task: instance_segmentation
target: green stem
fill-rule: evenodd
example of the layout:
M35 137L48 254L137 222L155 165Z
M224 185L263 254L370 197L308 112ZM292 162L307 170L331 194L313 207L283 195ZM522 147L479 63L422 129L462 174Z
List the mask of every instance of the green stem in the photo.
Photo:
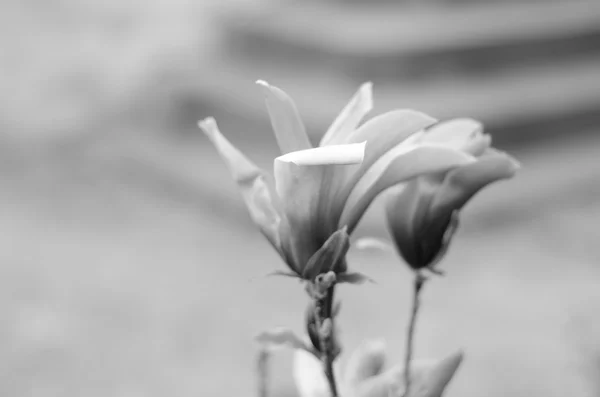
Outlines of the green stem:
M317 299L315 304L317 333L318 333L321 350L321 357L320 357L324 367L324 372L330 388L332 397L338 397L337 385L333 368L333 363L335 359L334 352L334 348L332 334L333 330L326 335L323 335L321 331L324 321L328 319L333 327L332 305L334 293L334 286L332 285L327 291L326 296L322 299Z
M411 317L409 322L406 343L404 369L405 391L404 395L405 397L409 395L411 380L411 370L410 366L412 361L415 329L418 314L420 306L420 293L426 279L421 273L417 272L415 275L413 286L413 293Z

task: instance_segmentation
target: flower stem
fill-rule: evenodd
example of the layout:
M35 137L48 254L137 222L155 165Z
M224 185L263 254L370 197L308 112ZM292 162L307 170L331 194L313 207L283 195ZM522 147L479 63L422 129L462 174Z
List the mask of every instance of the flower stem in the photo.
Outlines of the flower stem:
M268 397L268 364L270 357L270 353L266 347L261 347L258 353L256 365L257 365L257 370L258 386L257 397Z
M404 371L405 391L404 395L405 397L409 395L411 379L410 365L412 360L414 340L414 336L417 318L420 306L420 293L425 282L426 278L420 272L416 272L413 287L412 311L408 326L408 330L406 342L405 356Z
M320 345L321 357L320 356L324 368L324 372L330 387L331 397L338 397L338 394L333 365L335 358L333 339L333 325L332 306L334 291L334 284L327 289L325 297L321 299L317 299L315 303L316 317L316 324L318 332ZM324 325L326 321L330 324L328 331L324 332Z

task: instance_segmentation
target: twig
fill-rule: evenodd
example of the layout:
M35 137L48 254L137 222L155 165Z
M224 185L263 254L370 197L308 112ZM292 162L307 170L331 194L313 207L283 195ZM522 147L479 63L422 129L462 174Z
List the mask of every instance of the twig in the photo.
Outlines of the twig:
M270 356L270 352L266 346L261 346L257 356L257 376L258 382L257 389L257 397L268 397L268 364Z
M415 328L417 319L418 312L420 307L420 293L426 279L420 272L416 272L413 287L412 311L408 327L408 332L406 342L404 370L405 389L404 396L406 397L409 395L411 379L410 365L412 360Z

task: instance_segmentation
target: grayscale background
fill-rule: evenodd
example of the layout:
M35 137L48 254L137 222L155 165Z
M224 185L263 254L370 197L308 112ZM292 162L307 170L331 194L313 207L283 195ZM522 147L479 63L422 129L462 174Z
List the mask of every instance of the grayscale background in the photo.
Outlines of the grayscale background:
M282 0L276 1L172 0L2 0L0 8L0 395L14 397L255 396L255 335L263 329L285 325L301 331L306 295L294 281L264 277L284 265L253 225L223 162L196 125L198 119L214 115L224 133L262 167L270 168L277 153L262 96L254 81L261 78L286 90L295 99L315 142L362 82L374 81L375 115L394 108L415 108L439 118L469 116L483 120L497 147L517 156L523 168L514 180L498 183L475 198L463 212L462 226L443 265L448 275L427 284L416 342L417 358L440 357L462 347L467 357L447 392L447 397L551 397L600 396L600 0ZM339 288L343 304L340 322L346 352L365 338L386 338L391 362L401 360L410 289L409 272L394 254L350 251L350 266L373 277L379 284ZM275 355L272 384L273 396L294 396L290 352ZM375 204L356 235L385 236L380 205Z

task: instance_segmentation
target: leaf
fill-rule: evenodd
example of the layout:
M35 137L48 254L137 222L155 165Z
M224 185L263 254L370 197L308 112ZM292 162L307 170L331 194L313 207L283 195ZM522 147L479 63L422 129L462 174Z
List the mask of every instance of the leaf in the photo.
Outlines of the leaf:
M282 253L279 226L281 222L281 215L277 208L276 197L272 197L273 187L268 182L262 170L252 162L223 136L213 118L208 118L199 122L199 126L211 141L227 165L233 178L240 189L252 219L266 237L281 255Z
M285 271L277 270L267 274L267 277L274 276L280 276L294 278L301 279L299 275L295 273L290 271Z
M304 350L310 352L311 350L300 337L297 336L292 330L282 327L262 332L255 337L255 340L269 347L289 347Z
M367 82L362 85L337 117L324 135L320 142L320 146L344 143L345 138L347 138L350 133L355 130L361 121L373 108L372 87L372 82Z
M281 153L285 154L290 152L312 148L312 146L307 135L304 124L301 118L294 102L284 91L259 79L256 83L261 87L265 95L265 99L271 122Z
M366 282L375 283L373 279L361 273L357 272L344 272L346 273L341 273L337 275L337 283L346 283L358 285Z

